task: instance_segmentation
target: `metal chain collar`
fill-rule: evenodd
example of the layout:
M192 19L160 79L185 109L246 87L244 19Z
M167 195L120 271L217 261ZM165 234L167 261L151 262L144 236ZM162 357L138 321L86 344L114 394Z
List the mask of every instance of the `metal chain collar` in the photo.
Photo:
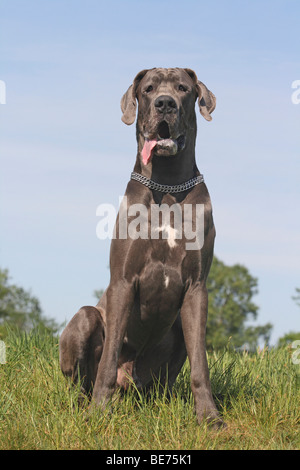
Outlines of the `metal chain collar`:
M146 177L142 175L132 171L131 175L131 179L135 180L149 188L160 192L167 193L177 193L185 191L192 188L197 185L204 182L203 174L193 178L186 182L181 184L172 186L170 185L165 185L157 183Z

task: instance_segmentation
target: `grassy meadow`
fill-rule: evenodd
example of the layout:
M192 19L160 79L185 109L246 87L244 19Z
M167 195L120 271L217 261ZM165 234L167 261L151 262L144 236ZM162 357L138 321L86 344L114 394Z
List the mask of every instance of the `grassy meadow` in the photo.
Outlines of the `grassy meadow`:
M208 354L213 392L217 405L227 425L226 429L215 431L210 429L204 424L197 426L189 380L189 367L187 362L177 380L171 399L155 390L147 398L133 389L123 396L115 394L112 413L101 414L95 410L87 420L88 405L87 399L79 406L80 387L71 387L60 371L58 357L58 339L46 334L18 334L11 332L5 340L6 350L6 364L0 364L0 449L69 449L144 450L241 449L288 450L300 448L300 365L292 364L290 348L259 350L255 353L239 352L231 350Z

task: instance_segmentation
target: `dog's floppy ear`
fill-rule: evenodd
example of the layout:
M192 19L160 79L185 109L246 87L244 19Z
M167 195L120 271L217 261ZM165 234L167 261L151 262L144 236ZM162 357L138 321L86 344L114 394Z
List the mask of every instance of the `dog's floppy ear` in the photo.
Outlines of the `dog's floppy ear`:
M142 79L146 74L149 70L143 70L138 73L134 80L133 84L129 87L127 91L123 96L121 100L121 109L123 113L122 120L125 124L130 125L134 123L136 115L136 107L137 109L136 100L136 94L137 88L139 84Z
M196 88L198 92L198 103L201 115L208 121L210 121L213 119L210 115L214 110L216 106L216 98L214 94L209 90L207 88L202 82L198 81L196 87Z
M185 70L195 83L196 89L198 96L198 103L201 115L208 121L212 121L212 117L210 115L214 110L216 106L216 98L214 94L200 81L198 79L194 71L190 69L185 69Z

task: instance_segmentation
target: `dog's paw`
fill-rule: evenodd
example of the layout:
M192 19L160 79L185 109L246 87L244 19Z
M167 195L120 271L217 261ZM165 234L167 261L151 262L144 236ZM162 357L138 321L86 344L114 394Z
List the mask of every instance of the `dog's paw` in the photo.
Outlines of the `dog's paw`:
M198 424L206 423L210 429L216 430L228 428L226 424L221 417L219 413L216 409L211 409L213 410L202 410L198 412L197 413L197 418Z

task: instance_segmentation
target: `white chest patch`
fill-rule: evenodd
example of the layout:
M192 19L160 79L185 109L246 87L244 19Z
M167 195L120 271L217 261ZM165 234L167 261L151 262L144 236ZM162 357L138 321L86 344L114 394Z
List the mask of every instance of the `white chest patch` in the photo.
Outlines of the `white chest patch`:
M170 224L165 224L163 225L157 229L160 232L162 232L162 237L163 239L167 239L168 244L170 248L174 248L177 244L175 240L177 237L177 230L169 225Z

